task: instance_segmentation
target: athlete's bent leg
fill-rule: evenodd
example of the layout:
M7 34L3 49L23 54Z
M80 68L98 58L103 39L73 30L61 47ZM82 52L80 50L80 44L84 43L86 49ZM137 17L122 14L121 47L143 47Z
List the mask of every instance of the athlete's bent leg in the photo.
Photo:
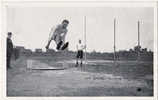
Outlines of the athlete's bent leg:
M61 36L57 36L55 39L55 42L57 46L56 49L59 50L60 50L61 46L63 45L63 41L61 40Z

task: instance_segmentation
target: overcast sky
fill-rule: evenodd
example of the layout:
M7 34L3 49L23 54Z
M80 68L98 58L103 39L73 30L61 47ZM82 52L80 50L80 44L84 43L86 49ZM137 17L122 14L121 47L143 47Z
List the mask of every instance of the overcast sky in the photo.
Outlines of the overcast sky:
M46 45L51 27L53 27L61 23L62 19L67 19L71 22L68 27L68 34L65 40L70 42L69 50L76 50L76 44L78 41L78 39L82 39L84 44L84 16L86 16L86 23L87 47L87 51L92 51L94 50L102 52L113 52L113 22L116 17L116 50L127 50L134 47L137 43L137 21L139 20L141 21L140 26L140 43L143 48L147 48L153 50L154 23L154 8L145 8L141 7L134 8L126 7L128 8L97 7L88 7L84 8L74 7L73 8L69 7L33 7L16 8L7 8L7 31L13 32L13 41L15 45L21 46L25 46L25 48L34 50L36 48L42 48L44 51ZM55 42L51 42L50 48L55 48Z

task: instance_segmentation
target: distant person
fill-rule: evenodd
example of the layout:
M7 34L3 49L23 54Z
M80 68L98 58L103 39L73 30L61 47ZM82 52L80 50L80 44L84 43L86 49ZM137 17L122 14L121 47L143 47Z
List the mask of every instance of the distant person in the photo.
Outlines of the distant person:
M67 20L63 20L62 23L56 26L54 30L54 28L51 29L51 33L53 33L46 46L46 49L49 49L49 46L52 40L54 40L57 46L56 47L57 50L63 50L67 48L69 43L67 41L65 44L65 39L67 32L68 32L67 27L69 23L69 21Z
M79 63L79 58L80 60L80 66L82 66L83 54L83 49L85 49L87 47L83 45L81 40L79 39L77 46L76 45L77 49L76 62L76 67L78 67Z
M10 62L11 64L11 58L13 51L13 44L11 39L12 35L12 32L8 32L7 36L8 34L7 39L7 68L11 68Z

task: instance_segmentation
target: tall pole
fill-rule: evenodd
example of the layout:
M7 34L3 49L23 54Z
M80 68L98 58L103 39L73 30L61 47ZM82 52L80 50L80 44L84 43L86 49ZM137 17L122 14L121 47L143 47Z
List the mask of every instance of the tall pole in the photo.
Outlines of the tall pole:
M137 60L139 60L140 56L140 21L138 21L138 47L137 56Z
M116 24L115 26L116 22L116 19L114 17L114 63L116 60L116 42L115 44L116 40L115 41L116 37L115 39L116 32L115 34L116 30L115 31L116 27Z
M138 46L140 46L140 22L138 20Z
M86 16L84 16L84 34L85 46L85 67L87 63L87 58L86 51L87 53L86 47L87 49L86 41L87 43L86 38Z

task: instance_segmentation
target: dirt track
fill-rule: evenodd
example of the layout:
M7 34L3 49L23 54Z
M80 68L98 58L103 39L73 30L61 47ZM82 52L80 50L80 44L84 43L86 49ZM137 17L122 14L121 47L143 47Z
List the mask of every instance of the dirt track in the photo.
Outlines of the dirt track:
M117 75L113 74L88 72L89 71L83 71L79 68L72 67L65 70L28 70L26 67L26 59L23 58L13 62L13 68L8 70L7 75L7 95L10 96L152 96L152 88L151 84L148 84L143 78L142 80L126 79L122 76ZM136 89L141 88L140 92Z

